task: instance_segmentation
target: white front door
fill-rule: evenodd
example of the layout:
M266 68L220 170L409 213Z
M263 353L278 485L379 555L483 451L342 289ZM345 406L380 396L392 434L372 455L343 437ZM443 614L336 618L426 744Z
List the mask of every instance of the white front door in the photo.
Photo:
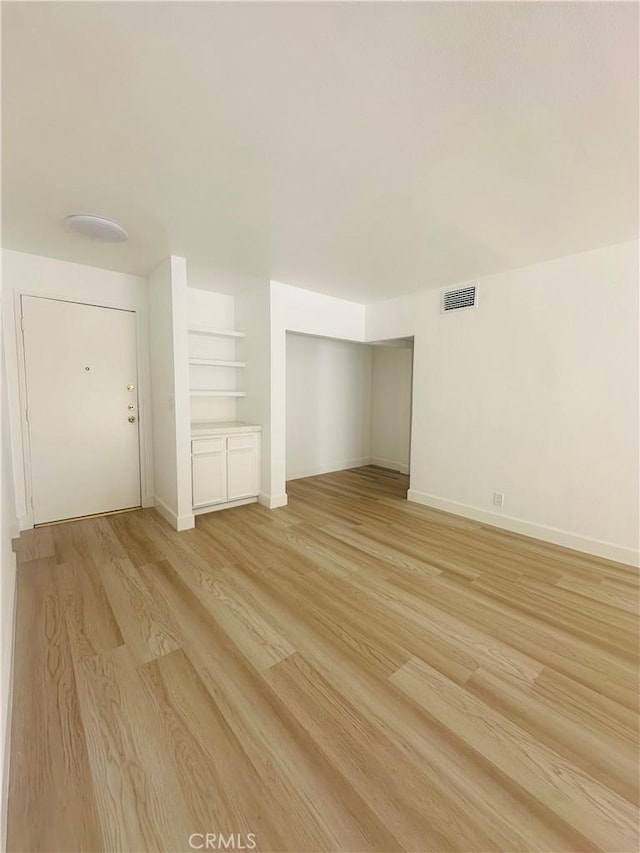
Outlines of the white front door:
M22 296L22 308L33 509L35 524L139 506L141 502L138 412L138 391L135 312L37 297Z

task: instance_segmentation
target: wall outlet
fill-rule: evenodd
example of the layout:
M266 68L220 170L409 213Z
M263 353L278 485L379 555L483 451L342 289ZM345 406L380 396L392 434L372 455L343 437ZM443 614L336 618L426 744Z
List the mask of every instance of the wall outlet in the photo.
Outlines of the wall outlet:
M494 506L502 508L504 504L504 494L499 492L494 492L493 497L493 504Z

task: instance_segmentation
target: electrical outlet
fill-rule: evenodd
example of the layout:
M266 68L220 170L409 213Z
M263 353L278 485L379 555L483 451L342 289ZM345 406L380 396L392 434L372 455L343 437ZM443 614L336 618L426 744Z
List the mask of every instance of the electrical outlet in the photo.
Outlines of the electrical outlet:
M502 508L504 504L504 494L499 492L494 492L493 498L493 502L494 506Z

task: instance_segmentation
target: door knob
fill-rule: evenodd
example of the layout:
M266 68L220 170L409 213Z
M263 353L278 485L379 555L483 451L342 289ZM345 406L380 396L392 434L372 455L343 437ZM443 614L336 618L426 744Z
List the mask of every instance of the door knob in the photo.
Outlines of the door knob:
M135 406L133 403L131 403L127 405L128 410L134 410Z
M127 386L127 390L129 391L133 391L135 387L133 384L128 384Z
M135 423L136 421L136 417L132 415L128 417L129 424L130 423Z

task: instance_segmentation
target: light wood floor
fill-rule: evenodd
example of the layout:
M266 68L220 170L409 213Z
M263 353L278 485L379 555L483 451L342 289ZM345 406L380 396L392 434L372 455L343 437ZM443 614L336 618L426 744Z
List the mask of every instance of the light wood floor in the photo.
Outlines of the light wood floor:
M21 536L9 814L10 851L188 850L192 833L232 836L237 849L250 848L252 832L259 850L304 851L636 851L638 847L638 571L493 529L404 501L406 477L368 467L289 483L290 507L271 512L255 505L198 517L196 530L176 534L153 509L40 529Z

